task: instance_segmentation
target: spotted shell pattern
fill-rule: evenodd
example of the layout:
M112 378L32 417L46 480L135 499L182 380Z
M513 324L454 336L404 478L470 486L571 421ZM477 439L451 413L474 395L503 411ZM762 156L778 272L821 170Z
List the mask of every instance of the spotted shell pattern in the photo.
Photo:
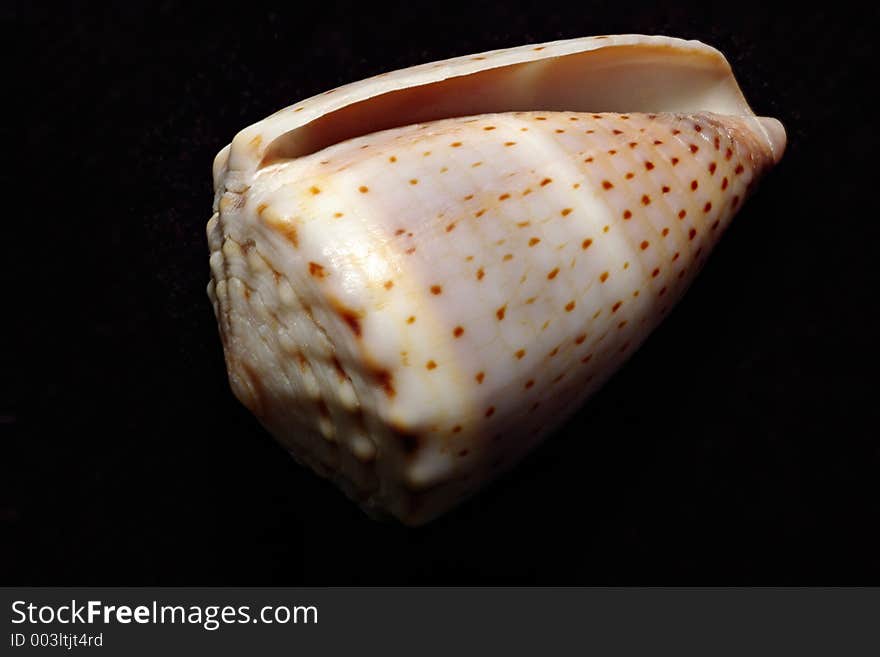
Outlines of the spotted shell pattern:
M335 482L372 514L391 514L407 524L421 524L441 513L514 464L576 410L632 354L679 299L759 177L780 158L785 136L777 121L754 118L730 76L716 75L729 91L709 106L685 111L689 100L654 101L659 111L607 112L523 109L510 97L491 100L512 110L461 114L411 121L412 111L382 112L401 123L390 128L377 119L356 127L344 108L390 91L432 83L420 78L440 70L466 78L485 69L490 54L419 67L337 91L341 111L324 95L289 108L240 134L215 162L216 212L208 224L212 277L208 289L219 323L233 392L296 458ZM612 37L618 47L672 48L718 59L717 50L661 37ZM601 39L583 39L498 52L504 62L547 50L577 53L600 47ZM344 114L307 134L310 126L335 112Z

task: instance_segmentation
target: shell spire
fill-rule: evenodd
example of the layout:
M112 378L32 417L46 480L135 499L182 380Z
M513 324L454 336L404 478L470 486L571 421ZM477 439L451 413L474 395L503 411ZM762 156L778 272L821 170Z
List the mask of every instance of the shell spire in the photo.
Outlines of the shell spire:
M702 44L659 37L626 36L555 42L429 64L354 84L284 110L240 133L215 161L218 212L208 225L213 277L208 288L219 320L233 391L297 458L335 481L370 512L390 514L411 525L430 520L516 462L581 405L632 354L679 299L756 182L783 154L786 133L778 121L753 116L720 53Z

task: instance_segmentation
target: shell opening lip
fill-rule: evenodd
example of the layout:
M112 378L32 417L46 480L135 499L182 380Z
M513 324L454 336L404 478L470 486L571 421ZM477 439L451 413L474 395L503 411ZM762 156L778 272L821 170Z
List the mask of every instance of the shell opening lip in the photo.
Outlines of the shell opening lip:
M259 168L280 161L304 156L349 139L392 128L448 118L514 111L640 112L713 113L746 117L754 117L723 54L703 44L664 37L629 35L602 40L582 39L552 43L531 58L503 59L493 62L491 52L485 61L464 63L462 58L434 64L433 68L413 67L339 88L324 99L320 96L297 105L296 110L284 110L238 134L232 150L239 150L246 159L257 157L256 162L239 161L231 163L233 169ZM776 160L784 147L784 130L773 119L761 120L755 126L772 146ZM243 146L260 135L265 146L248 152ZM554 48L564 48L555 54L544 56Z

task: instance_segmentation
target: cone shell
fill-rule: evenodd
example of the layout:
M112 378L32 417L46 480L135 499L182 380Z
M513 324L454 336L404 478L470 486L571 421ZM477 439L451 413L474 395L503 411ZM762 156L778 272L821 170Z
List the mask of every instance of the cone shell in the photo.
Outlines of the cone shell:
M369 511L419 525L444 511L516 462L567 418L632 354L677 301L756 182L781 156L786 137L779 122L752 115L722 55L706 45L662 37L623 36L590 38L521 47L420 66L352 84L292 106L241 132L215 159L216 211L208 226L212 274L210 288L234 393L297 459L333 480Z

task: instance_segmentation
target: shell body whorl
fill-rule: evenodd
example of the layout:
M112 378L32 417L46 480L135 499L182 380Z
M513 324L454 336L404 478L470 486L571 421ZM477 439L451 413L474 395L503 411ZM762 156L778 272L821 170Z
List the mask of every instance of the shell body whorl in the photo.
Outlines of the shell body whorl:
M216 159L217 212L209 223L212 275L209 290L220 325L233 391L297 458L335 481L369 510L393 515L412 525L431 519L517 461L570 414L632 354L683 293L758 178L779 159L785 140L774 121L754 118L743 100L736 115L703 110L608 112L514 109L407 123L350 137L311 151L291 123L271 129L275 145L246 130L232 144L251 144L231 164L229 148ZM405 107L391 124L412 115Z

